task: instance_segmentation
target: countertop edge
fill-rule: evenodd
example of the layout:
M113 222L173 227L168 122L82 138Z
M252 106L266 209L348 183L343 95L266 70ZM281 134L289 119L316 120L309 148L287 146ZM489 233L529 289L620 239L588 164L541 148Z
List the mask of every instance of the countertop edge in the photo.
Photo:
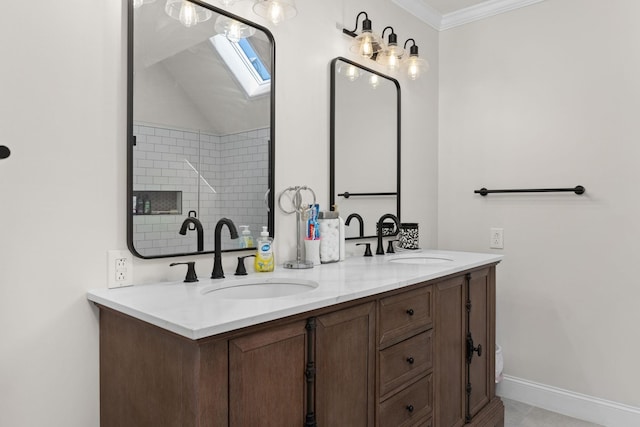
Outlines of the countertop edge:
M126 304L118 299L118 293L111 289L101 289L89 291L86 297L92 302L156 326L192 340L202 339L267 322L327 307L400 289L423 282L437 280L464 271L486 266L497 265L502 259L503 255L485 254L477 254L485 256L483 258L435 271L428 269L415 268L401 277L395 277L391 280L366 289L354 290L344 294L330 295L308 301L303 301L293 306L285 306L266 312L231 320L191 327L179 324L149 310L136 308L135 304ZM136 290L142 295L146 287L155 285L138 285ZM157 286L162 286L171 283L164 283ZM455 252L444 252L450 254L455 254Z

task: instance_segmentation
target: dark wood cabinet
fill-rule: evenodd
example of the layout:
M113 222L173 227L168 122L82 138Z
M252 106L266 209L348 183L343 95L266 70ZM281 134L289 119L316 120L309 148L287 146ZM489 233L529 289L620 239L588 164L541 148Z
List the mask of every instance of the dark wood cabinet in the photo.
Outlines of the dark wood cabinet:
M228 390L227 383L228 361L228 347L225 341L212 341L201 344L107 308L101 306L100 317L100 411L101 427L158 426L193 427L214 427L228 425Z
M469 369L468 382L470 388L468 408L470 418L475 417L495 396L495 338L494 334L495 326L495 286L493 276L489 275L489 270L482 270L468 274L466 278L468 282L467 289L467 300L466 304L468 320L467 347L468 365Z
M335 426L364 427L373 425L375 404L372 383L375 373L375 302L370 302L355 307L344 309L317 317L316 330L316 411L318 426Z
M495 395L494 371L495 353L495 268L485 268L445 280L435 284L435 354L435 425L442 427L458 427L468 424L474 425L499 426L503 424L503 404Z
M304 320L278 326L230 340L229 349L228 393L229 397L229 426L248 426L299 427L304 425L305 409L305 377L307 338Z
M376 427L394 426L403 427L429 424L433 410L433 373L432 340L433 314L432 286L425 285L381 298L378 303L379 309L379 355L377 383L379 405Z
M199 340L190 340L100 305L100 362L101 426L174 427L316 426L383 427L434 426L442 427L469 426L497 427L503 425L504 407L495 395L494 374L495 320L495 266L488 266L389 292L297 315Z
M459 276L435 284L435 304L436 308L435 323L435 370L438 374L435 380L435 415L436 425L443 427L459 427L465 424L465 362L464 358L465 334L465 280L464 276Z

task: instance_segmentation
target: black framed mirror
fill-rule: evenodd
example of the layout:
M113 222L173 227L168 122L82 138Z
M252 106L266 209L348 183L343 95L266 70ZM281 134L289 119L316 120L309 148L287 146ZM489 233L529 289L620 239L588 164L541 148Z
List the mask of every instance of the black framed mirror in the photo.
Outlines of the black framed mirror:
M197 0L128 0L128 115L127 126L128 164L127 241L132 254L142 258L159 258L214 252L214 231L217 221L225 217L231 219L241 233L241 226L248 226L255 242L263 226L267 226L272 237L274 232L274 197L272 189L274 181L275 67L275 43L272 35L266 28ZM229 233L222 233L222 251L247 250L245 239L230 240ZM194 216L203 227L201 240L194 223L184 221ZM184 223L186 227L184 236L179 232Z
M330 134L330 206L334 206L349 224L346 228L346 239L372 238L376 236L376 223L381 216L387 213L395 214L400 220L400 151L401 145L400 122L401 117L400 100L400 86L397 80L342 57L338 57L331 61ZM382 234L392 234L398 230L392 229Z

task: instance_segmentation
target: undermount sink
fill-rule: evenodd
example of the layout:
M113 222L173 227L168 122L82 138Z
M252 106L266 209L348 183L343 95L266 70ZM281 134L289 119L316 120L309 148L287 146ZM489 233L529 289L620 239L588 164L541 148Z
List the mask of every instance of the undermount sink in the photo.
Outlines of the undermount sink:
M444 257L438 256L431 256L423 254L408 254L406 255L399 255L388 259L388 262L395 263L407 264L424 265L434 265L441 264L453 261L452 259Z
M232 280L219 286L215 285L202 290L202 295L211 295L219 298L228 299L262 299L284 297L312 291L320 285L316 281L285 278L272 278L260 279L259 278L251 279Z

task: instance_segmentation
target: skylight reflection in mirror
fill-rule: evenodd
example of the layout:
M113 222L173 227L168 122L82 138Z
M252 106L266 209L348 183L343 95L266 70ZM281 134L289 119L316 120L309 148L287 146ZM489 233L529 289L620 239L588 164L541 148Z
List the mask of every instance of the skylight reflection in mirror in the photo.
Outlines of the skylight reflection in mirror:
M257 54L249 41L245 38L235 41L231 40L223 34L219 34L210 38L211 42L216 49L246 93L250 97L259 96L270 92L271 82L271 76L264 64Z

